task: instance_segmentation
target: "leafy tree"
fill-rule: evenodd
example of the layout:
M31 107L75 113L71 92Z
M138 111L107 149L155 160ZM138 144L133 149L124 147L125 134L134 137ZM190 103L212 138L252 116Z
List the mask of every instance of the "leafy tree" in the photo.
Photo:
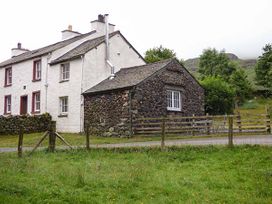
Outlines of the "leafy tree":
M205 90L205 112L213 115L220 114L227 114L232 113L233 109L234 99L235 94L233 88L221 78L219 77L209 76L200 82L203 87Z
M151 63L159 61L166 59L173 58L177 58L176 55L176 54L173 50L166 48L162 47L162 45L158 46L160 47L157 47L150 49L145 52L145 57L144 57L147 63ZM177 60L182 64L183 64L183 60Z
M262 56L259 57L255 68L256 76L256 80L258 84L263 86L267 88L272 88L272 44L266 44L264 48L263 47L263 52Z
M237 65L236 63L231 61L225 53L224 51L218 52L216 49L212 48L214 49L208 48L210 49L205 49L200 57L199 65L199 69L198 71L200 74L201 79L203 79L208 76L213 76L217 77L217 76L221 77L225 80L228 81L232 73L237 69Z
M245 99L249 98L251 96L252 90L252 86L248 79L247 80L247 76L244 70L240 69L236 70L238 71L233 72L233 73L230 78L229 83L234 90L235 92L235 100L238 106L238 104L240 104L245 101Z

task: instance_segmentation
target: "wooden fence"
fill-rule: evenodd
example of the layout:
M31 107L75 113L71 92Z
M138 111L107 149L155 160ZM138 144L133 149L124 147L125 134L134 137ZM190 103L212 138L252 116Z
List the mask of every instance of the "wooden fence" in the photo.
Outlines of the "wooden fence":
M262 134L271 132L271 123L270 118L268 114L243 115L237 114L239 115L222 115L212 116L208 115L202 116L191 116L181 117L175 116L155 118L139 118L134 121L133 130L135 135L149 136L158 135L164 134L187 135L220 135L229 134L230 130L235 134Z

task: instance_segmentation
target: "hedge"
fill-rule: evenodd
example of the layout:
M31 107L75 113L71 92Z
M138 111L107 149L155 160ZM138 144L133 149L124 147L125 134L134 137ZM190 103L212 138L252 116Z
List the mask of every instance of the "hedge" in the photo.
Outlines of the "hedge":
M13 116L0 116L0 135L14 134L18 134L20 127L21 127L24 132L24 133L28 133L41 132L48 130L48 126L52 119L51 115L47 113L44 114L31 116L29 115L17 116L19 115Z

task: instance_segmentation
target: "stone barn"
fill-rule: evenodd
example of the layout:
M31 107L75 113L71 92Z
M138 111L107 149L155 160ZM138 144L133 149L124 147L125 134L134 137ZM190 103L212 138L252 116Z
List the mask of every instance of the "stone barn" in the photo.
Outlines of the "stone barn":
M101 82L83 93L84 97L84 115L85 125L89 122L92 132L99 135L110 136L127 136L133 134L133 120L140 117L159 117L172 115L187 116L204 114L204 90L194 77L175 59L169 59L158 62L139 66L119 69L121 70L116 72L114 78L109 78Z

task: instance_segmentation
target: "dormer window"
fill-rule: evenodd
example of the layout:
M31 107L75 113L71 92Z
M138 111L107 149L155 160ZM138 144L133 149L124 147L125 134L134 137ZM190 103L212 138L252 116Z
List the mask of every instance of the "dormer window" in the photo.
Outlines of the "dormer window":
M5 71L5 86L11 86L12 84L12 68L10 67L8 68L6 68Z
M60 79L61 83L63 81L68 81L70 77L70 64L68 63L64 63L66 64L61 64L60 71Z
M33 81L40 81L41 79L41 60L37 60L33 62Z

